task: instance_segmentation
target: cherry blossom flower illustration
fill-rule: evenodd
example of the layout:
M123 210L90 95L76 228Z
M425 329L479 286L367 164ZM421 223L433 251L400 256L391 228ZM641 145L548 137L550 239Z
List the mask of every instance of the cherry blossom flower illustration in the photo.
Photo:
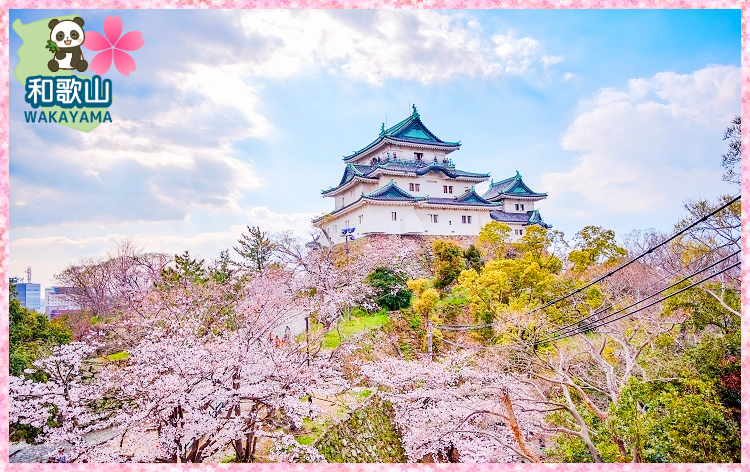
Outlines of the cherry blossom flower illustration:
M132 31L121 36L123 28L122 21L119 16L107 16L104 22L104 32L106 37L94 31L87 31L83 46L92 51L102 51L95 56L91 62L90 69L101 76L108 71L113 60L116 68L122 75L128 76L131 72L137 70L135 61L126 51L133 51L142 47L145 42L142 38L142 33L138 31Z

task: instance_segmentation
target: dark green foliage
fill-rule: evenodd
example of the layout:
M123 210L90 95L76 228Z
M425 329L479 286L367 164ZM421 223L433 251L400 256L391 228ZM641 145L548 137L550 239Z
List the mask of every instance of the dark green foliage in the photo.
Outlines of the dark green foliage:
M375 289L375 302L381 307L387 310L391 311L409 307L411 298L411 293L406 286L406 277L387 267L378 267L367 278L367 283Z
M464 252L464 256L467 268L473 269L479 273L484 265L481 258L481 253L475 245L471 244Z
M434 266L435 274L434 287L438 289L444 288L454 282L465 268L464 253L462 249L456 244L450 241L438 240L433 243Z
M208 270L208 274L211 279L220 284L225 284L231 281L233 276L237 273L235 263L229 258L229 250L221 251L219 260L214 261L213 265Z
M740 418L741 395L740 382L741 378L740 365L740 331L738 329L727 336L705 336L701 341L686 352L686 359L698 373L700 379L713 385L718 394L718 398L721 403L730 413L737 423Z
M205 261L191 258L187 250L182 256L176 254L174 257L175 267L169 267L161 271L162 283L169 287L182 284L191 283L201 284L208 281L208 275L204 265Z
M724 407L716 401L715 393L708 384L700 381L650 382L646 383L632 379L625 389L613 413L612 425L619 436L628 444L628 448L640 461L647 462L709 463L739 461L740 447L739 427L727 414Z
M245 260L245 266L250 269L256 271L261 271L270 263L273 253L276 248L276 244L271 241L266 232L262 232L259 227L253 226L254 227L247 226L249 234L242 234L242 239L237 240L240 246L233 249Z
M21 376L25 369L32 368L33 362L50 354L55 346L71 342L72 334L69 328L59 320L48 320L46 315L24 308L16 297L15 285L10 281L9 290L10 295L9 306L9 375ZM10 424L10 441L24 441L31 443L41 433L40 429L28 425ZM27 376L39 382L47 380L43 371L39 371Z
M69 328L57 320L50 321L46 315L28 309L22 306L20 301L14 297L15 291L14 283L10 282L9 317L9 371L10 375L20 376L24 369L30 368L34 361L50 354L54 346L71 342L72 334Z

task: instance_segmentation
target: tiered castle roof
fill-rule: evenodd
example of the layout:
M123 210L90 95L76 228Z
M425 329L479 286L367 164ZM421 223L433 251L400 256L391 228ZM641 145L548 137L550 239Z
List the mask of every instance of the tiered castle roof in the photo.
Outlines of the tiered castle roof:
M516 170L516 175L510 178L497 182L492 182L488 191L482 196L489 200L497 200L503 197L521 198L524 199L539 200L547 197L547 193L538 193L531 190L523 181L520 173Z
M346 163L344 173L338 185L322 192L325 196L335 196L354 187L361 182L377 184L383 176L422 176L432 172L443 173L447 178L475 183L483 182L490 177L490 173L474 173L456 169L452 161L444 156L424 160L420 158L412 160L389 157L383 158L384 148L390 144L440 150L447 154L460 148L460 142L443 141L433 134L422 122L414 105L413 112L408 118L387 129L382 125L378 138L367 146L343 158ZM491 218L499 222L526 226L535 224L547 228L552 227L543 221L538 210L522 212L507 212L502 210L505 199L516 199L534 201L545 199L548 194L535 192L526 185L518 171L515 176L498 182L491 182L490 188L482 195L477 194L473 186L461 195L447 197L415 196L398 186L392 179L386 184L369 193L361 192L360 197L328 215L341 214L368 202L375 203L412 204L422 207L440 207L487 208Z
M460 148L460 142L450 142L441 140L436 136L423 124L417 111L415 105L412 105L413 111L408 118L387 129L382 124L380 133L377 139L365 147L348 156L344 156L344 161L350 161L378 147L381 143L400 144L407 144L430 149L441 149L451 152Z
M478 182L484 181L491 176L487 173L473 173L456 169L452 162L427 162L403 160L392 158L376 162L371 165L354 164L348 163L338 186L321 192L325 195L341 190L351 182L364 181L376 182L383 175L409 175L420 176L432 172L440 172L448 177L459 180Z

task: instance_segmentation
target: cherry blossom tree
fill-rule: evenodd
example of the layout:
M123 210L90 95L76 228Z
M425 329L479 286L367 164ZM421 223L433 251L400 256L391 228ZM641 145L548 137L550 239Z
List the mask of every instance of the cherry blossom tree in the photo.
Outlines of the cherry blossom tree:
M348 253L340 247L311 251L306 248L302 242L287 235L281 235L276 242L277 257L288 271L294 274L294 278L300 297L306 309L313 313L316 318L328 328L340 317L344 307L360 306L375 309L373 300L374 290L366 281L366 277L377 267L388 267L406 277L413 278L425 272L419 243L411 239L406 239L396 242L386 237L382 238L374 237L351 245Z
M396 424L402 432L403 445L409 460L413 462L428 458L436 461L469 462L513 462L518 461L539 462L538 448L531 444L530 439L542 433L544 425L542 415L530 408L533 404L524 399L530 396L527 388L512 377L498 371L489 359L480 357L455 356L446 358L441 362L406 361L392 358L362 365L361 370L369 381L387 389L383 395L393 404Z
M39 370L46 374L47 382L34 381L23 376L9 376L9 419L11 423L27 424L39 428L42 432L38 440L54 444L64 442L71 444L74 458L83 453L89 446L82 438L88 433L108 428L114 423L111 412L101 410L97 407L104 395L100 385L83 379L82 368L85 359L95 352L97 347L96 343L75 342L56 347L50 357L34 362L34 369L27 369L27 374Z
M80 372L80 363L94 352L95 346L79 343L36 365L50 375L50 382L38 383L19 378L12 379L12 420L43 426L51 408L39 408L49 404L55 411L54 426L45 426L44 439L50 442L66 441L74 445L77 459L91 461L200 462L230 446L239 461L252 461L259 437L281 438L278 428L293 429L300 426L303 417L315 415L315 408L301 399L314 391L325 393L347 388L338 372L325 362L308 363L305 355L293 346L279 348L268 342L268 334L295 312L299 292L293 277L286 270L274 269L257 275L243 287L240 298L234 297L222 306L222 291L230 288L216 284L180 284L165 292L155 287L130 313L104 326L104 338L115 337L129 355L123 360L107 363L87 384ZM119 440L99 448L83 437L88 433L112 427ZM110 405L99 405L106 398Z

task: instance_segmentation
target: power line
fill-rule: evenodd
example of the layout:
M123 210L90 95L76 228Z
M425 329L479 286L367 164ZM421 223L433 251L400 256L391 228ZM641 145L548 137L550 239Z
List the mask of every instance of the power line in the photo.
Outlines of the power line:
M519 316L525 316L549 307L586 289L606 278L611 276L654 251L656 249L668 243L697 225L730 206L741 198L741 193L709 213L697 219L684 228L674 233L670 237L651 247L642 253L614 269L571 292L555 299L540 307L534 308ZM622 309L616 311L604 318L604 320L655 296L714 266L739 253L738 251L712 264L669 286L657 292ZM467 331L491 327L495 325L493 323L481 325L436 325L441 329L447 331ZM548 334L547 336L574 326L581 327L580 322L602 313L598 312L577 322L558 329ZM637 309L631 313L640 311L696 285L697 283L689 286L642 308ZM698 284L741 264L737 263L698 282ZM534 345L553 340L562 339L567 336L555 337L549 340L535 341ZM595 328L604 325L601 324L593 327ZM621 317L611 321L618 321ZM584 327L587 330L592 328Z
M733 253L701 269L670 285L655 292L648 296L610 314L596 322L601 321L641 303L684 282L689 279L718 265L739 254L740 250ZM559 328L546 334L545 337L550 338L557 337L556 333L563 331L561 334L566 334L565 331L574 331L580 327L582 322L595 317L603 313L606 310L603 310L598 312L594 313L575 322ZM544 339L536 342L541 343L546 342ZM572 327L572 330L568 329Z
M486 328L494 326L494 322L482 325L444 325L436 324L435 327L440 329L444 331L469 331Z
M533 345L560 340L565 338L574 336L614 322L626 317L630 316L640 311L644 310L678 294L683 292L737 266L741 265L741 261L734 264L715 273L709 275L700 280L689 285L677 291L659 299L647 305L625 314L617 318L607 321L602 321L602 320L587 325L581 326L579 330L565 335L556 337L542 341L534 341ZM607 316L610 317L624 310L619 310Z
M710 217L723 210L741 198L739 194L727 202L711 212L700 218L681 230L675 233L666 239L650 248L639 255L605 274L593 280L587 284L563 296L557 298L540 307L531 310L520 316L526 316L540 310L547 308L588 288L606 278L618 272L633 263L639 260L652 252L656 249L666 244L700 223L704 222Z

